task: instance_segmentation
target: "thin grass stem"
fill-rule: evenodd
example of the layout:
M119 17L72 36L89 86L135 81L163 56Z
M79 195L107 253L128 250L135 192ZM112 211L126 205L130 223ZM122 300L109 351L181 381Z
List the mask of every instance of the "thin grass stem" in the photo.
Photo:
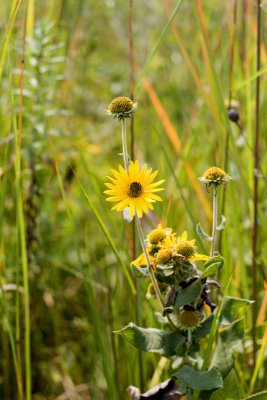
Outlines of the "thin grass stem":
M129 66L130 74L129 78L130 90L130 98L134 103L134 60L133 37L133 0L129 0L129 19L128 17L129 25ZM135 283L136 291L135 312L137 325L140 326L142 322L142 312L140 290L140 284L139 279L135 278ZM138 350L139 379L140 390L143 391L145 385L144 378L144 367L143 352ZM130 151L131 159L134 160L134 113L130 121ZM136 260L136 226L135 221L132 221L131 227L132 239L132 260Z
M258 175L260 163L259 146L260 117L260 77L257 77L256 82L256 90L255 97L256 104L255 111L255 131L254 144L253 187L253 222L251 234L252 238L252 263L253 289L253 296L254 304L253 302L252 325L253 353L253 364L255 369L256 361L256 349L257 345L256 340L256 331L257 309L258 298L257 277L257 250L258 228ZM257 34L256 57L256 72L260 71L261 59L261 4L260 0L257 0Z
M31 400L31 334L30 311L30 296L29 289L28 266L27 244L26 237L26 226L23 206L22 183L21 158L22 119L23 117L23 93L24 71L24 58L25 52L26 30L26 19L25 19L23 35L23 44L21 57L20 76L20 80L19 84L20 88L19 107L18 130L15 129L16 133L15 135L16 149L16 186L17 204L18 226L18 241L20 245L21 258L24 293L24 317L25 321L24 330L24 339L25 343L24 347L25 369L25 389L26 391L25 396L26 400Z

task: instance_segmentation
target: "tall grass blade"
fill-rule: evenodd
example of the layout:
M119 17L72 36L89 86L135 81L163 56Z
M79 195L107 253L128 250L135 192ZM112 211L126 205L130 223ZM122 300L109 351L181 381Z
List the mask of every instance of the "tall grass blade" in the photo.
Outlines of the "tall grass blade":
M140 84L141 84L141 80L145 74L146 74L151 62L157 53L166 36L168 32L172 22L176 16L184 0L180 0L176 5L173 10L173 11L166 24L160 35L159 39L158 39L153 48L148 56L139 76L135 83L136 90L138 89Z
M118 249L117 249L111 236L109 233L107 228L95 207L91 200L89 196L86 192L83 186L79 181L78 184L84 196L87 201L90 208L97 222L108 242L110 246L113 251L116 258L119 264L122 268L128 283L133 295L135 295L136 291L133 281L129 273L127 268L120 257Z

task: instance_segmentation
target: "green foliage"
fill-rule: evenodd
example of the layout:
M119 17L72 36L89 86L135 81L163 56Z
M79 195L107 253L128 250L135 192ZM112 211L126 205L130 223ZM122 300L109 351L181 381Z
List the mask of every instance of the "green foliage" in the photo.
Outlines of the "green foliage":
M209 390L223 386L223 381L222 377L220 373L217 369L213 368L207 371L198 371L191 367L184 365L177 371L172 376L176 378L186 386L191 388L195 390Z
M202 275L201 274L201 279L206 278L216 273L222 268L224 263L224 259L220 256L214 256L216 257L211 257L209 260L204 263L203 267L200 268L204 270L204 271Z
M140 350L147 352L151 352L160 354L166 357L170 357L174 355L179 355L182 346L185 342L185 337L177 332L170 332L157 329L153 328L143 328L139 327L132 323L129 323L126 327L120 330L115 332L116 333L122 335L126 341L134 347Z
M236 374L234 370L231 370L230 372L224 380L223 387L224 388L219 389L213 393L212 394L210 398L210 400L239 400L241 399L241 395L239 387L239 382L237 378Z
M232 323L227 327L220 330L218 337L216 349L212 360L212 364L216 366L221 372L225 377L234 366L233 350L236 346L241 344L244 337L244 319L238 320Z
M192 283L191 285L180 291L178 293L175 300L175 307L178 308L190 303L196 300L199 296L203 288L200 279L199 279Z
M200 239L208 241L212 241L212 237L207 234L202 227L200 223L198 223L196 227L196 232Z
M246 299L235 298L229 296L225 296L223 301L222 316L228 323L232 323L240 318L240 316L244 315L244 308L247 307L253 303L254 302Z
M149 276L149 272L147 267L142 267L142 268L135 266L132 262L131 267L131 271L133 275L137 278L147 277Z

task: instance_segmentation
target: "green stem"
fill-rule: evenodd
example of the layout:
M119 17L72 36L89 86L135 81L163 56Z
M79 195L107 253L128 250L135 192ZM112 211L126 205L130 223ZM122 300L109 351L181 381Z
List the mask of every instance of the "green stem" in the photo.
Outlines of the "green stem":
M256 104L255 111L255 127L254 146L253 185L253 223L251 232L252 242L252 295L254 301L252 311L252 329L253 351L253 366L255 369L256 363L257 339L256 334L257 311L258 299L257 274L257 261L258 251L257 247L258 237L258 214L259 203L258 182L259 178L258 174L260 166L260 76L258 76L256 80L256 85L255 100ZM257 0L257 35L256 58L256 72L260 71L261 61L261 9L260 0Z
M123 156L124 166L126 171L128 172L129 160L129 158L127 150L127 146L126 131L126 123L125 118L122 118L122 142Z
M25 20L23 34L23 45L21 57L20 74L19 89L20 87L19 106L18 127L14 119L15 152L16 152L15 167L16 203L17 214L18 222L18 242L20 250L22 270L22 275L24 291L24 320L25 318L24 327L24 347L25 351L24 355L25 361L25 375L26 387L25 400L31 400L31 330L30 307L30 292L29 287L28 264L26 237L26 227L23 204L22 181L21 149L23 114L23 94L24 72L24 60L26 37L26 22Z
M150 262L149 256L145 243L144 236L142 228L140 221L140 219L136 214L135 219L138 233L144 255L146 260L146 264L148 268L151 281L154 287L155 292L157 298L163 310L164 307L164 302L162 298L160 290L155 276L153 268ZM168 320L169 323L174 330L178 329L174 324L171 319L169 315L167 314L166 316Z
M187 347L188 351L192 343L192 333L191 329L188 329L187 345Z
M154 287L155 292L158 299L161 305L162 309L164 308L164 304L158 284L154 274L153 268L150 263L148 252L146 247L145 242L144 236L139 216L135 214L135 219L138 233L142 248L143 252L145 256L146 262L149 272L151 281ZM123 117L122 122L122 139L123 157L125 170L128 171L128 164L129 158L127 150L126 131L126 127L125 120ZM167 313L167 317L168 321L173 329L176 330L178 329L173 323L169 315Z
M216 185L213 189L212 193L213 195L213 206L212 225L212 238L210 252L210 257L213 257L214 255L216 243L216 236L217 218L218 211L217 208L217 190Z

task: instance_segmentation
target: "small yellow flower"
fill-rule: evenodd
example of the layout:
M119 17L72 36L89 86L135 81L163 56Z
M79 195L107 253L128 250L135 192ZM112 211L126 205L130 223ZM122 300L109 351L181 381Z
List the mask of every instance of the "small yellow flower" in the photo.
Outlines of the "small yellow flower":
M143 213L148 213L148 209L153 209L152 203L163 200L154 193L165 189L157 187L164 183L164 179L154 183L152 183L157 175L158 171L152 173L152 169L148 170L145 164L140 171L138 160L130 163L128 172L121 166L119 166L119 171L113 170L111 171L116 178L108 177L112 183L108 183L104 184L109 188L103 193L111 195L105 200L118 203L111 209L121 212L124 208L129 207L131 217L137 214L139 217L143 217Z
M113 115L114 118L118 118L119 120L130 117L134 112L137 106L137 103L134 103L131 99L127 97L121 96L122 97L118 97L111 101L111 102L108 107L108 114Z
M196 252L196 249L192 242L193 241L185 240L181 240L177 242L176 247L176 251L187 259L188 259L193 256Z
M151 244L156 244L160 242L164 239L166 238L166 233L164 229L163 230L161 225L159 225L156 229L152 230L148 235L148 239Z
M143 252L141 255L136 258L136 259L131 262L131 264L136 265L134 266L138 267L142 268L147 267L146 257L145 256ZM154 257L149 254L149 256L150 264L153 265L154 261Z
M177 319L178 327L182 330L186 331L187 330L191 330L191 331L197 328L200 324L200 315L194 310L182 310L179 314Z
M201 178L199 178L200 181L205 183L207 186L214 185L215 187L224 184L231 179L230 175L229 175L222 169L218 167L212 167L206 170Z
M156 262L160 264L165 264L169 262L172 257L173 254L171 249L167 248L160 249L156 256Z
M203 254L197 253L197 249L195 245L195 239L189 240L188 241L188 236L187 231L184 231L181 236L178 236L175 244L175 248L176 252L180 254L184 257L190 262L201 261L205 261L209 259L209 256L207 256Z

